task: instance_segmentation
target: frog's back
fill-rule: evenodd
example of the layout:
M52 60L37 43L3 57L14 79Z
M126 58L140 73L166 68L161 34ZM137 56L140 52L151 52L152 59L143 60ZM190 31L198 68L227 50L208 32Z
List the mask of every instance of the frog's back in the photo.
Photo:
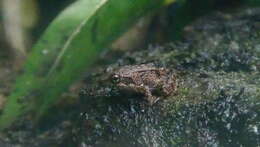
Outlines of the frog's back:
M119 73L125 75L138 72L142 72L154 70L158 70L157 69L153 64L143 64L139 65L129 65L125 66L118 71Z

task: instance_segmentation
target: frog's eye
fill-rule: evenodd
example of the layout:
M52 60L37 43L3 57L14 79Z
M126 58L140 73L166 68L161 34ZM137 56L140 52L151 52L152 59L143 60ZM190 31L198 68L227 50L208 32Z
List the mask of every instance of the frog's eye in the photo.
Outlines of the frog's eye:
M118 75L113 75L112 80L113 83L118 83L120 80Z

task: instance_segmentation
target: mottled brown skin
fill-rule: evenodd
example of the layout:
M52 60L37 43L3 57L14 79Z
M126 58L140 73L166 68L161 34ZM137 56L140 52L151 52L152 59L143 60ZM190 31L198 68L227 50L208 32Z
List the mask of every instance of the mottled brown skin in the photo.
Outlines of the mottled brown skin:
M113 75L113 79L116 81L116 85L119 89L126 90L134 91L138 93L144 94L145 98L149 103L151 105L157 102L161 97L165 97L170 95L174 92L176 91L176 81L175 76L166 69L164 68L160 68L156 67L152 64L142 64L140 65L124 66L117 70Z

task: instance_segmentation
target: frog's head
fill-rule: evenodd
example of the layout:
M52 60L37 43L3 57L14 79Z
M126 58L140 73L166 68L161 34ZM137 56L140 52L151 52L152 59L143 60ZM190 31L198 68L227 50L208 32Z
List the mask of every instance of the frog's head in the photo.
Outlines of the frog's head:
M115 84L123 84L127 85L133 83L133 81L132 77L127 75L128 74L118 74L116 73L112 75L112 82Z

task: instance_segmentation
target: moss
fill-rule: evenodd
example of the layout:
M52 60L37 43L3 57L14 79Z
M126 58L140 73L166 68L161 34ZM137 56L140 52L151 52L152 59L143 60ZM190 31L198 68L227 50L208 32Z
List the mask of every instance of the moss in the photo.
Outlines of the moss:
M94 90L85 89L86 94L81 94L83 115L81 123L81 129L78 133L78 142L99 146L184 146L255 146L260 145L259 134L259 120L260 70L260 56L257 50L257 46L260 41L260 33L254 26L257 21L252 16L260 15L259 9L252 9L250 12L246 11L231 14L223 12L218 12L199 20L187 27L184 40L179 42L171 43L164 46L152 46L146 50L135 52L130 52L120 59L118 63L109 66L114 68L120 65L131 64L136 64L153 62L159 66L163 66L170 69L178 74L178 93L163 100L151 107L145 105L140 95L125 95L114 89L109 80L105 83L101 79L105 76L98 73L96 77L90 76L91 82L87 82L86 86Z

